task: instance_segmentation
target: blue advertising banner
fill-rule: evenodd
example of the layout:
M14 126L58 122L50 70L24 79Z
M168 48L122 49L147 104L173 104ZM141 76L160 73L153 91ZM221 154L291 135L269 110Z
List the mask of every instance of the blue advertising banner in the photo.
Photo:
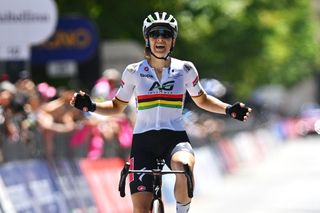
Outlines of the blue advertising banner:
M96 208L95 209L95 204L92 198L92 195L89 189L89 187L83 175L80 170L79 162L74 160L56 160L56 166L54 170L53 169L54 174L54 178L59 186L60 190L65 198L69 210L86 210L91 212L95 212Z
M0 176L2 184L3 189L6 193L8 200L12 203L11 207L14 207L15 212L49 212L47 213L65 212L66 208L64 208L63 202L60 201L60 193L57 187L51 179L51 176L45 163L40 161L26 161L22 163L18 162L13 162L0 167ZM3 210L7 213L7 208Z
M11 162L0 166L0 212L15 212L19 213L26 212L41 212L50 213L73 212L88 212L93 213L97 212L90 190L85 179L80 170L79 161L60 160L55 166L49 166L46 161L36 160L27 160L29 161L17 162Z
M32 63L45 63L51 61L68 60L83 61L89 58L97 48L98 44L98 37L96 28L94 24L87 19L82 17L74 16L69 17L61 17L58 22L56 30L52 37L47 41L40 45L32 47L31 57Z

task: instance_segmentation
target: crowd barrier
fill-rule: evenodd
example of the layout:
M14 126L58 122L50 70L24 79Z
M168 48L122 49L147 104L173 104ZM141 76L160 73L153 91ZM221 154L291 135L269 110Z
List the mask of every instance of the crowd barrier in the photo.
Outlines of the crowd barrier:
M46 161L40 160L29 160L25 161L17 161L4 164L0 168L0 173L1 177L0 182L0 195L1 211L6 213L25 212L44 212L48 213L79 212L97 212L95 204L83 175L78 164L78 162L70 160L63 160L57 161L54 167L47 164Z
M5 163L0 166L0 212L10 213L21 212L31 212L62 213L66 212L107 213L125 213L132 212L132 205L127 181L126 193L127 197L121 198L118 192L118 184L120 173L124 163L123 159L117 158L107 158L98 160L80 159L78 160L72 159L57 160L54 165L50 165L44 160L32 160L16 161ZM280 143L277 137L270 131L261 129L253 132L242 132L237 134L230 138L212 142L200 147L195 148L196 164L194 171L196 180L195 197L205 193L208 190L214 190L216 184L221 183L226 174L231 175L244 165L253 165L260 161L272 150ZM175 202L173 193L174 179L174 175L166 175L163 181L163 198L165 203L171 203Z
M126 195L124 198L120 197L118 190L118 184L121 170L124 166L124 162L120 159L116 158L110 159L88 160L81 160L80 165L86 179L87 180L98 210L98 212L105 213L125 213L132 212L132 207L128 184L127 180Z
M220 185L226 176L229 176L235 173L240 169L244 167L253 167L258 165L268 154L276 149L283 143L272 131L265 129L258 129L258 130L247 132L239 132L231 137L222 139L218 141L215 141L206 145L195 149L196 163L194 171L196 185L195 190L195 196L199 196L215 189L215 186Z

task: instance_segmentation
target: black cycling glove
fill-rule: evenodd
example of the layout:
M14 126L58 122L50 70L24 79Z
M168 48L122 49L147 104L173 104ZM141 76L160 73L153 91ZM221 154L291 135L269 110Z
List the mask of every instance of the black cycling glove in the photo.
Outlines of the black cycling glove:
M244 120L244 116L246 116L246 114L249 110L249 108L247 107L242 107L239 102L234 103L233 105L229 105L226 109L226 114L238 120L242 121Z
M96 109L96 104L90 99L89 95L85 93L86 94L82 95L78 93L77 94L75 98L75 102L74 106L78 109L83 110L84 106L85 107L89 110L88 111L94 112Z

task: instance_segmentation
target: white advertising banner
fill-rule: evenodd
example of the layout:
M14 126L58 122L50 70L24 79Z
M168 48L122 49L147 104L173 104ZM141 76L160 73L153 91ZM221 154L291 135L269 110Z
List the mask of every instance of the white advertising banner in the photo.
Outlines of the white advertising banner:
M25 60L30 58L30 46L25 44L1 44L0 42L0 59L5 60Z
M57 8L54 0L0 0L0 59L14 59L27 56L29 51L25 51L25 47L30 47L33 45L41 43L47 40L55 31L57 20Z

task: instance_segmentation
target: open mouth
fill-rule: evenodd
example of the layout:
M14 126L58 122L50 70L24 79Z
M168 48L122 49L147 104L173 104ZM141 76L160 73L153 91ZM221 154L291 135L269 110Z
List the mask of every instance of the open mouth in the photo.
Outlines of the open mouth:
M165 45L160 44L156 44L155 47L156 51L163 52L165 49Z

